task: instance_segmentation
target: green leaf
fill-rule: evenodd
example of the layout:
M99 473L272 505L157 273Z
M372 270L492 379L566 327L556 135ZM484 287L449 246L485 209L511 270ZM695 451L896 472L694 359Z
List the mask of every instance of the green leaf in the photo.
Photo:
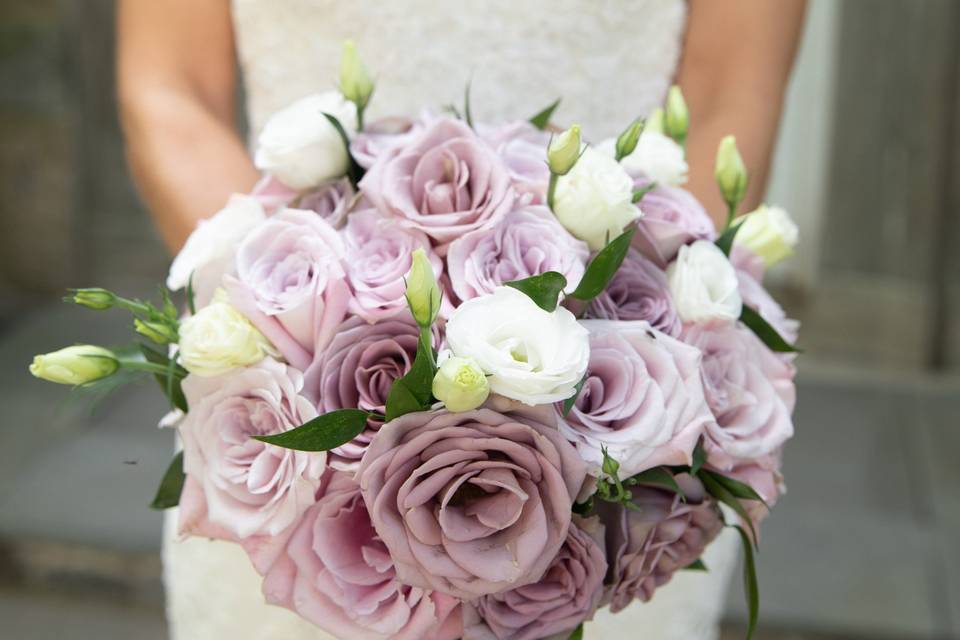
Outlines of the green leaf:
M698 475L708 493L716 499L732 508L737 514L749 526L753 541L758 539L757 534L751 519L745 508L738 498L716 479L717 475L702 469Z
M678 494L685 500L686 497L682 489L676 481L672 473L665 466L661 466L652 468L632 477L632 483L650 485L666 489Z
M692 454L692 464L690 470L691 475L696 476L706 461L707 454L703 445L702 439L699 439Z
M575 502L572 507L572 513L582 516L588 516L593 510L595 502L594 497L590 496L585 502L579 503Z
M471 87L472 81L468 81L465 88L464 101L464 111L465 121L470 128L474 128L471 107Z
M528 120L533 126L542 131L548 126L554 113L560 104L562 98L558 98L554 102Z
M432 391L432 385L436 370L431 346L422 336L418 341L418 350L410 370L402 377L394 381L386 402L386 421L390 421L405 414L429 409L433 402Z
M633 236L636 231L636 227L631 227L609 243L597 253L587 266L583 277L574 292L569 296L584 301L589 301L598 296L610 282L626 256Z
M188 281L185 294L186 296L188 308L191 315L196 315L195 294L193 284L194 272L191 272Z
M715 480L726 488L731 494L740 499L759 501L766 504L762 497L750 486L737 480L709 470L703 470L701 474L708 474Z
M563 402L562 409L562 416L566 418L574 406L579 395L588 377L586 373L582 379L575 385L575 393L572 395Z
M729 256L731 251L734 240L736 235L743 223L745 219L737 223L729 226L725 229L715 243L720 248L724 255Z
M652 182L640 189L638 189L633 192L632 201L635 204L640 202L643 198L646 195L657 187L657 182Z
M684 570L699 571L708 571L708 568L705 564L702 559L698 559L693 562L685 567L684 566Z
M187 371L165 354L150 347L141 343L137 347L147 362L165 367L165 374L156 373L154 376L171 405L171 406L184 412L188 411L187 402L181 386L181 379L187 375Z
M567 287L567 279L561 274L554 271L549 271L542 274L514 281L505 282L504 285L514 288L524 293L540 307L548 312L552 312L557 308L559 295Z
M748 626L746 639L751 640L757 625L759 613L759 591L754 550L747 532L740 526L735 526L740 536L744 552L743 575L745 597L748 609Z
M185 479L185 475L183 469L183 453L181 450L173 459L166 471L150 507L157 510L162 510L178 506Z
M349 136L337 117L329 113L323 112L323 114L334 127L338 133L345 147L349 159L348 176L355 187L364 175L364 170L356 161L351 151Z
M569 640L583 640L584 628L582 622L571 634L569 637Z
M779 334L759 313L747 305L743 303L740 319L771 350L780 353L798 353L801 351L782 338Z
M262 436L253 436L256 440L285 448L313 452L330 450L349 442L364 430L372 414L358 409L342 409L321 415L294 429L277 434Z

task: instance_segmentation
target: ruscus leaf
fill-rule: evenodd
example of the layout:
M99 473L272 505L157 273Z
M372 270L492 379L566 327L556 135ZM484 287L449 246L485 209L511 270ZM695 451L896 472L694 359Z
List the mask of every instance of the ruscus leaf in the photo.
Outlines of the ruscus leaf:
M757 311L743 303L740 319L764 344L774 352L783 353L797 353L801 350L790 344L783 338L779 334Z
M540 307L548 312L553 312L558 306L559 295L567 287L567 279L561 274L554 271L549 271L542 274L514 281L505 282L504 285L514 288L525 294Z
M665 466L659 466L647 470L630 478L637 484L642 484L655 486L666 489L675 493L685 500L686 498L685 494L680 486L676 481L672 473Z
M587 373L575 386L575 393L572 395L563 402L562 409L562 413L563 417L567 417L574 406L579 395L588 377Z
M254 436L255 439L265 443L290 449L313 452L330 450L349 442L365 429L371 413L357 409L342 409L321 415L294 429L276 434L263 436Z
M162 510L178 506L185 479L185 475L183 469L183 451L177 453L168 467L164 475L151 505L151 509Z
M748 624L746 640L752 640L757 624L759 615L759 589L756 571L756 564L754 550L747 532L740 526L734 525L740 535L744 551L743 574L745 596L748 609Z
M557 98L555 101L532 117L530 118L529 122L535 127L540 130L544 130L549 124L554 112L555 112L561 102L561 98Z
M632 238L636 231L636 227L631 227L609 243L597 253L587 266L583 277L575 290L569 296L584 301L590 301L599 295L610 282L625 258L629 249Z
M745 220L741 220L735 224L729 225L715 242L716 246L720 248L725 255L729 256L732 249L732 246L736 235Z
M388 395L385 414L388 422L405 414L429 409L432 404L432 386L435 370L432 346L421 337L418 341L418 350L410 370L402 377L395 380Z

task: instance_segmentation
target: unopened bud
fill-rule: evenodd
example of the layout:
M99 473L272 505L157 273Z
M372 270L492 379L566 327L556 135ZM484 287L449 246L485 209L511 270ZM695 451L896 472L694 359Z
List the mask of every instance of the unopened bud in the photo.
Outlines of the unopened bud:
M423 249L420 248L413 252L411 268L406 277L406 296L412 315L419 326L425 328L431 326L439 312L441 300L441 293L437 284L432 265Z
M664 118L664 125L665 133L681 146L685 143L689 127L689 112L683 95L679 87L675 85L670 88L668 93Z
M747 185L747 171L736 145L735 136L729 135L721 140L717 152L715 170L715 177L720 189L723 199L731 210L735 209L745 196Z
M560 176L566 175L576 163L581 153L581 133L580 126L576 124L552 139L549 145L547 153L549 169L554 174Z
M640 136L644 129L644 121L639 118L631 123L620 135L617 139L616 144L615 159L619 161L633 153L637 146Z
M50 353L35 356L29 368L31 374L38 378L59 384L82 385L112 375L119 367L119 363L114 353L107 349L91 345L79 345L69 347Z

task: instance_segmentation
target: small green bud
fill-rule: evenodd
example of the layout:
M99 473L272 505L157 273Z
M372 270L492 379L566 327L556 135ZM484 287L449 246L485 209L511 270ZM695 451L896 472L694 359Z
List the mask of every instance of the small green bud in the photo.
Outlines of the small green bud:
M486 400L489 394L489 383L483 371L473 359L452 356L441 364L433 380L432 387L432 393L439 400L443 402L448 411L455 412L470 411L482 405Z
M620 466L617 460L611 457L605 449L603 449L603 455L602 470L604 474L616 480L618 479L619 470Z
M119 362L113 352L101 347L90 345L78 345L65 348L55 352L35 356L29 368L31 374L38 378L59 384L82 385L112 375L119 367Z
M143 321L138 318L133 320L135 331L141 335L158 344L167 344L177 342L178 337L175 329L168 324L159 322L147 321Z
M95 310L105 310L111 308L116 303L116 296L111 292L101 288L88 288L72 290L72 301L77 304Z
M729 135L721 140L717 152L715 170L715 177L720 189L723 199L731 210L735 210L745 196L747 185L747 171L736 145L735 136Z
M658 107L650 114L645 123L645 130L647 131L664 134L665 129L664 121L665 119L665 114L662 108Z
M423 328L430 327L438 315L441 301L441 293L437 284L432 266L423 249L420 248L413 252L411 268L406 277L406 298L412 314L418 325Z
M552 139L548 148L547 155L549 168L552 174L560 176L566 175L573 167L579 158L581 151L581 130L579 125L575 124L567 130Z
M340 89L346 99L356 104L358 110L364 109L369 102L374 90L374 84L358 55L355 45L352 40L346 40L343 45L343 50L340 69Z
M667 135L682 146L685 142L689 127L689 112L683 95L679 87L675 85L670 88L668 93L664 118L664 129Z
M631 123L620 135L617 139L616 144L616 160L619 161L633 153L639 141L640 136L644 129L644 119L638 118Z

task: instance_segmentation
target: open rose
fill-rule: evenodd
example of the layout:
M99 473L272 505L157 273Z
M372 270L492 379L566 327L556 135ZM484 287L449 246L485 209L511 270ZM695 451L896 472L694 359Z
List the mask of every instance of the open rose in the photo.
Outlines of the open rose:
M674 337L678 335L682 325L673 303L669 289L665 272L635 249L631 249L611 281L600 295L595 298L588 311L590 317L609 320L636 321L646 321L654 328Z
M365 126L363 131L357 133L351 140L351 153L357 162L365 169L370 169L377 160L396 152L402 145L406 144L423 130L425 122L433 118L425 117L415 121L404 117L388 117L373 122Z
M560 424L561 433L575 444L582 458L598 473L602 465L604 447L620 464L620 475L625 478L658 465L690 465L692 452L705 425L713 420L704 398L700 375L700 355L697 350L653 329L646 322L625 322L588 320L581 323L590 331L590 358L584 385L570 413Z
M794 367L769 349L748 329L741 326L710 328L694 325L684 331L684 341L703 352L702 366L705 395L716 420L707 425L705 442L709 463L723 471L729 470L740 460L756 459L774 452L793 434L791 415L795 402Z
M587 245L569 234L557 221L549 209L537 205L512 211L492 227L467 234L451 243L447 257L450 279L455 293L462 301L492 292L506 281L521 279L551 271L559 272L567 278L570 292L578 285L583 275L589 252Z
M407 145L372 166L360 183L361 190L375 207L400 219L406 225L424 232L440 243L445 243L467 232L493 224L513 207L515 196L507 169L497 154L464 123L446 118L434 121L418 136Z
M394 218L387 218L371 208L351 214L343 234L347 253L346 261L348 278L352 293L349 305L350 312L372 322L403 313L408 314L405 276L410 271L413 251L421 247L427 253L435 278L439 278L442 271L442 260L431 251L429 240L425 234L403 226Z
M717 235L712 221L703 207L692 194L682 189L663 186L658 186L643 196L639 204L644 214L639 223L637 232L633 240L633 245L662 268L673 260L681 246L697 240L713 240ZM636 184L639 189L647 185L647 181L641 181Z
M280 351L290 364L303 371L309 363L314 351L322 349L330 340L334 330L344 317L350 296L343 266L344 248L340 237L332 227L313 212L287 208L258 226L247 236L237 253L237 277L227 279L226 286L232 303L246 315Z
M408 318L388 319L372 325L354 316L337 328L335 337L324 351L316 356L306 373L304 395L316 402L321 414L345 408L356 408L383 414L390 389L394 381L408 372L415 357L419 333L418 327ZM370 421L368 428L350 442L331 451L331 465L340 468L355 468L380 425L379 421Z
M276 536L294 523L313 502L325 468L325 453L307 453L265 444L251 437L280 433L297 427L318 416L315 408L300 392L303 380L298 371L267 358L256 365L216 378L186 377L182 386L191 410L178 427L184 447L184 471L199 490L182 503L181 530L187 534L207 526L190 515L205 515L209 522L239 538L260 534Z
M349 179L341 178L324 184L315 190L303 195L298 205L300 209L313 211L336 229L340 229L344 224L356 198L356 193Z
M566 538L573 502L585 478L585 468L575 449L557 432L547 412L502 413L487 408L461 413L438 411L409 413L382 426L369 447L356 474L375 527L393 557L399 579L406 584L442 591L464 599L510 590L541 579Z
M606 540L611 582L605 600L609 601L612 613L620 612L635 599L647 602L656 589L670 580L674 573L699 559L707 545L719 534L723 525L719 508L706 493L701 482L688 474L678 474L675 478L685 497L665 489L643 485L632 488L632 502L638 509L628 509L617 503L600 502L597 507L600 517L606 528Z
M603 581L608 568L604 551L603 528L596 517L589 519L576 519L569 528L566 541L540 581L498 594L485 596L465 608L464 620L467 638L489 638L499 640L536 640L558 636L565 639L581 623L591 618L603 595Z
M269 603L288 607L322 629L340 638L363 638L373 640L452 640L461 636L457 607L460 601L450 596L402 584L398 580L388 551L371 524L359 487L348 474L333 473L317 502L308 509L278 556L265 572L263 590Z
M550 134L539 130L526 121L520 121L494 127L480 125L480 136L494 148L503 160L508 169L516 190L522 194L529 194L535 203L545 203L547 185L549 181L549 169L546 163L546 150L550 140Z

